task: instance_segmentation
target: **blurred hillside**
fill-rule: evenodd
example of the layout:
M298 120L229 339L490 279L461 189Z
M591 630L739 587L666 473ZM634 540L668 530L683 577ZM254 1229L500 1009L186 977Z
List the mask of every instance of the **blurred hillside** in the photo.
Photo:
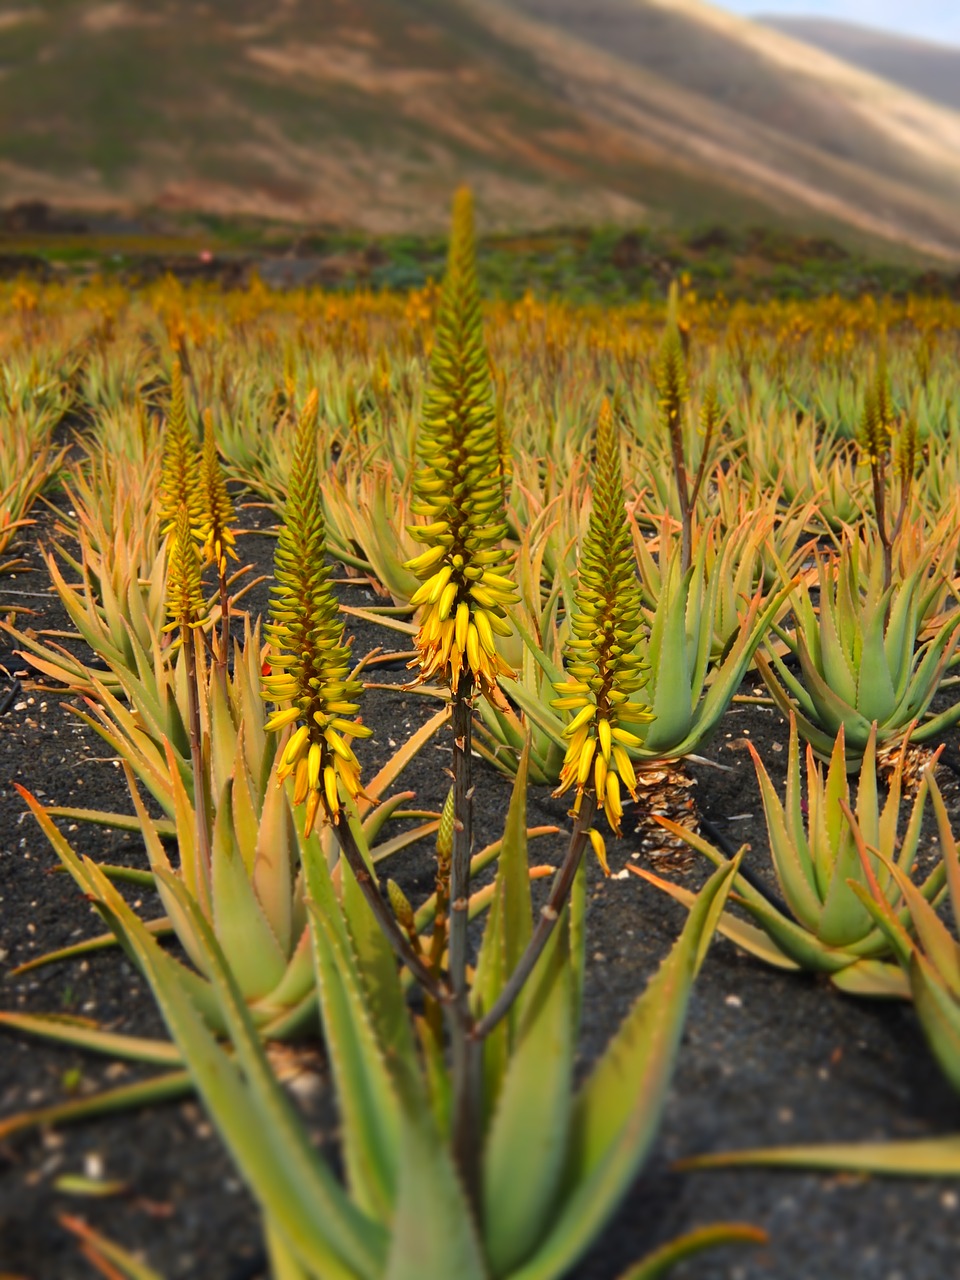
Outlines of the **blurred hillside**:
M960 116L786 36L690 0L281 0L271 7L249 0L34 0L0 4L0 205L33 199L80 211L188 210L388 233L442 228L454 184L466 179L475 187L482 220L490 228L649 223L653 225L757 224L906 245L922 255L960 258Z

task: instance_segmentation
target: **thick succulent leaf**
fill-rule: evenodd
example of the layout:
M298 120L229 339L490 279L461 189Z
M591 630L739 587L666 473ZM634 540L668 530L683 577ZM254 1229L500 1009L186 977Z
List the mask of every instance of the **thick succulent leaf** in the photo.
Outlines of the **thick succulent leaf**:
M862 959L830 975L834 986L848 994L871 998L911 1000L911 994L909 981L901 968L897 965L873 959Z
M833 870L833 876L826 894L822 912L814 930L818 938L825 946L839 948L852 947L865 938L872 930L872 920L858 899L849 889L848 880L857 877L860 870L860 860L852 840L848 839L841 843Z
M401 1159L397 1205L391 1224L390 1252L383 1280L441 1280L488 1280L489 1274L485 1265L467 1201L447 1147L434 1127L429 1112L404 1109L399 1139Z
M800 967L776 947L765 932L724 910L717 921L716 930L742 949L776 968L796 972ZM696 900L696 894L678 885L657 876L643 868L628 864L628 869L666 893L690 910Z
M153 1106L168 1100L182 1097L192 1092L194 1083L191 1073L186 1070L178 1070L94 1094L41 1108L12 1114L0 1119L0 1141L5 1141L15 1134L37 1128L51 1128L117 1111Z
M82 942L37 957L9 971L9 976L15 977L52 963L79 958L87 954L119 945L118 940L114 934L108 932ZM165 917L159 917L145 922L147 928L157 936L166 936L173 932L169 919ZM110 879L121 879L110 874L110 870L100 865ZM151 872L149 883L153 884L153 877Z
M47 810L53 817L65 819L74 822L108 827L115 830L130 832L139 832L140 826L137 818L133 815L86 808L77 808L66 806L49 806ZM170 839L176 835L175 824L168 819L154 819L154 823L159 833L165 838Z
M308 856L306 868L310 900L308 904L324 1033L337 1088L338 1103L343 1119L344 1156L352 1193L359 1204L386 1222L392 1214L397 1187L397 1164L400 1157L400 1109L397 1088L386 1059L404 1046L380 1043L359 969L359 962L323 856Z
M122 1034L103 1030L95 1023L65 1015L0 1012L0 1026L114 1057L158 1065L180 1065L182 1061L179 1051L170 1041Z
M575 1099L571 1120L570 1139L561 1195L555 1206L553 1226L534 1255L514 1272L510 1280L553 1280L571 1267L613 1212L653 1140L684 1023L685 1013L704 930L715 903L729 892L736 869L731 862L716 870L704 887L680 937L644 994L640 997Z
M823 945L814 934L789 920L759 895L751 899L738 893L737 900L766 932L779 949L800 967L814 971L833 973L849 965L855 957L849 953L830 949Z
M630 1268L620 1276L618 1280L659 1280L680 1262L707 1250L726 1245L741 1244L766 1244L769 1236L763 1231L747 1224L731 1223L720 1223L698 1228L667 1243Z
M819 626L820 662L824 677L838 696L851 706L855 706L857 701L857 681L855 672L842 643L838 629L836 616L837 602L833 599L831 586L821 578L821 607L818 620ZM808 639L801 632L799 638Z
M691 569L685 576L676 594L662 597L658 603L655 624L660 629L660 644L655 648L652 639L645 655L651 667L647 686L655 719L644 729L642 754L646 757L659 757L672 753L676 746L686 738L700 690L692 687L693 676L688 651L686 628L686 601L693 582Z
M926 776L937 822L946 880L955 922L960 926L960 855L943 799L935 778L931 771Z
M320 1277L314 1276L304 1267L284 1239L281 1231L268 1216L264 1222L264 1238L270 1269L271 1280L320 1280Z
M879 606L872 615L864 619L859 669L856 678L856 691L854 701L857 710L866 720L883 722L897 702L897 693L894 682L894 673L898 679L901 671L891 672L887 651L884 644L884 609Z
M356 974L363 988L365 1006L370 1017L377 1042L384 1047L395 1072L402 1072L404 1086L408 1091L422 1087L422 1080L409 1069L416 1060L414 1035L394 953L348 865L341 861L340 866L343 914L353 946L353 954L357 957ZM351 825L362 849L364 836L358 822Z
M771 855L779 884L789 907L795 918L810 930L815 926L822 908L815 884L815 872L805 837L799 845L795 841L784 810L776 791L755 749L750 748L758 779L770 843Z
M943 977L924 955L914 954L910 966L910 980L915 1006L928 1042L941 1068L956 1090L960 1091L960 999L949 989Z
M758 652L755 656L756 665L779 712L785 718L795 717L799 731L804 740L809 743L820 758L828 760L835 741L836 733L829 733L820 726L817 708L803 686L784 665L774 653L770 654L771 661L762 653Z
M529 882L527 829L525 820L529 755L529 739L519 761L501 844L494 894L477 963L476 977L473 990L478 999L477 1015L492 1007L517 963L532 934L532 902Z
M286 957L264 914L250 879L247 867L236 845L232 819L233 806L230 795L232 783L228 781L220 798L212 839L212 900L214 929L235 978L248 1002L261 998L274 989L283 978L286 967Z
M297 839L294 820L284 788L271 778L264 795L255 838L251 874L254 891L283 956L289 956L294 941L293 900ZM247 786L234 782L234 790L249 794ZM234 802L235 811L240 807Z
M552 1217L553 1204L563 1170L567 1145L574 1050L573 989L568 913L565 909L523 993L523 1010L485 1145L483 1168L484 1244L493 1275L507 1276L532 1253Z
M204 1025L173 964L106 879L99 876L100 909L112 916L135 954L151 986L167 1026L180 1049L207 1108L240 1171L266 1213L273 1216L300 1260L325 1280L376 1280L380 1273L385 1242L380 1227L352 1204L312 1147L290 1103L274 1078L244 1003L209 926L178 884L172 887L194 912L196 929L207 952L206 960L237 1055L236 1063L227 1056Z
M745 1166L760 1166L850 1171L867 1174L884 1174L897 1177L921 1176L952 1177L960 1175L960 1134L940 1138L872 1143L837 1143L818 1145L798 1145L705 1154L678 1161L676 1167L683 1170Z

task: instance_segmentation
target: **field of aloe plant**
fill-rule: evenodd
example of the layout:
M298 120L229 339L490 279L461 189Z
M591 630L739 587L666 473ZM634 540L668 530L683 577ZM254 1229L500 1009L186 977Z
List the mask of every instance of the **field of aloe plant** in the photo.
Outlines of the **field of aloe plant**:
M761 1280L922 1280L953 1274L960 1223L960 751L960 459L956 389L960 307L935 300L726 303L674 287L665 302L601 308L538 300L480 301L469 193L458 193L444 280L411 294L231 291L167 281L135 290L99 282L0 288L0 1164L0 1276L7 1280L101 1277L309 1280Z

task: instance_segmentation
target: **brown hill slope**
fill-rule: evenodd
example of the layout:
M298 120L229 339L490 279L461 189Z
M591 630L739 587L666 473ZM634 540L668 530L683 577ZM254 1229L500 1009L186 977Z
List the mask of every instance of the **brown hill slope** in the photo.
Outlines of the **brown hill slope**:
M931 100L960 111L960 46L943 44L882 31L856 24L826 19L765 15L756 20L795 39L800 40Z
M931 106L806 47L688 0L367 0L283 0L270 8L252 0L42 0L19 7L0 1L0 202L33 197L92 208L154 205L249 213L380 230L427 229L443 225L451 187L464 178L474 183L486 223L534 225L658 218L768 220L850 229L951 256L960 254L960 235L950 211L960 196L960 115Z

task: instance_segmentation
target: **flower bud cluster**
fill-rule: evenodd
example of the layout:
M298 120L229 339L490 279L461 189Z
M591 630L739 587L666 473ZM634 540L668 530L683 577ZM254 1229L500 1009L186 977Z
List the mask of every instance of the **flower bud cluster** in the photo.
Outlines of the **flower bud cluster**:
M451 245L431 363L431 377L419 443L420 463L415 477L413 511L427 522L409 528L412 536L427 548L406 565L422 582L410 601L421 609L417 639L421 680L437 677L457 689L464 674L488 696L493 695L498 676L514 674L497 652L496 637L512 635L506 607L516 598L514 585L504 572L505 556L500 544L505 533L500 452L476 278L471 197L462 189L455 199Z
M271 645L269 672L263 679L263 696L282 706L267 720L267 730L279 730L297 724L281 753L277 779L294 778L294 803L306 805L306 832L312 829L321 803L332 821L338 821L343 796L354 799L361 794L360 767L350 743L373 732L355 719L362 685L351 673L349 646L344 640L337 601L330 582L316 449L317 392L311 393L299 422L288 497L275 558L275 579L267 635Z
M596 478L591 515L581 554L570 640L565 655L565 680L554 685L558 697L552 701L553 708L576 712L562 734L568 743L556 795L576 787L573 811L578 813L583 795L591 790L618 835L622 816L621 784L636 797L636 775L628 749L643 744L635 729L653 718L648 706L634 697L645 681L645 666L636 651L641 629L641 599L631 538L625 515L618 437L610 404L605 400L600 409L596 440ZM590 836L602 861L602 843Z

